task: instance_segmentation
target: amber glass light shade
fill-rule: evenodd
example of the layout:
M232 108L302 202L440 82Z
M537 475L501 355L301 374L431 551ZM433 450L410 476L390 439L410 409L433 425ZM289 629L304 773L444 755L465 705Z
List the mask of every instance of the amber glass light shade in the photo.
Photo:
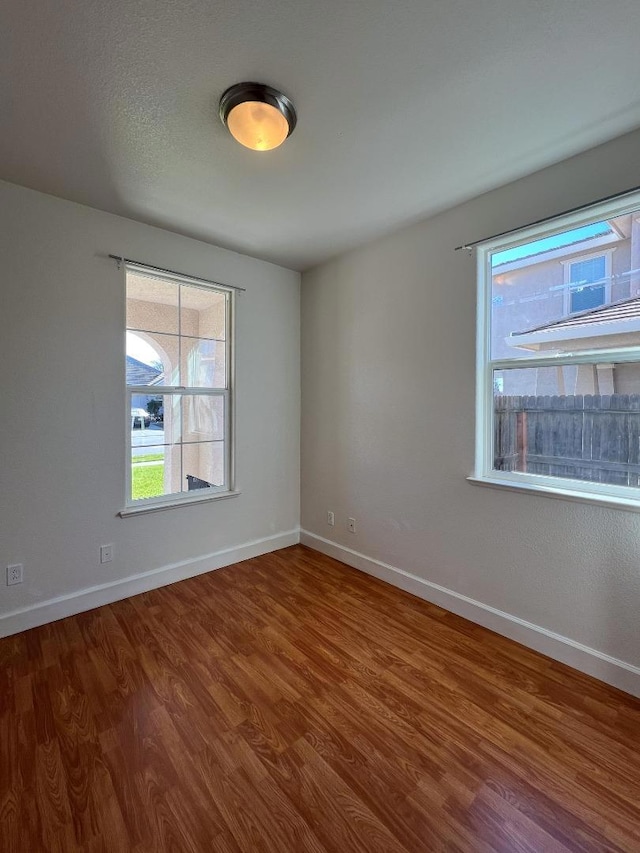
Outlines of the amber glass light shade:
M272 150L282 144L289 134L289 126L286 119L279 110L269 104L256 101L247 101L233 108L227 118L227 127L234 138L245 147L258 151Z
M271 150L281 145L294 129L296 122L296 114L292 102L280 92L264 84L252 83L241 83L228 88L221 97L219 109L220 118L235 139L244 146L252 150L261 151Z

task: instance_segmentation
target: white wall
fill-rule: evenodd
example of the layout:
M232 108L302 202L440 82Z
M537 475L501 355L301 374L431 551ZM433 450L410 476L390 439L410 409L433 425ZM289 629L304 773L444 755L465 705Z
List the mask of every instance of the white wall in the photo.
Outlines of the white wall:
M0 410L0 566L3 576L7 563L24 563L24 585L8 588L0 577L0 635L70 612L296 541L299 516L299 274L197 241L8 184L0 184L0 347L2 379ZM237 484L243 493L238 497L121 519L125 489L124 280L108 253L117 253L152 264L248 288L237 300ZM99 545L114 542L115 556L112 564L99 565ZM73 598L79 591L106 584L106 588ZM138 574L162 570L142 578Z
M344 255L303 275L302 296L302 541L334 555L637 693L640 687L640 514L544 497L478 487L466 481L474 465L475 258L453 248L640 184L640 133L631 134ZM345 530L348 515L357 519L356 535ZM336 528L326 526L327 509L336 512Z

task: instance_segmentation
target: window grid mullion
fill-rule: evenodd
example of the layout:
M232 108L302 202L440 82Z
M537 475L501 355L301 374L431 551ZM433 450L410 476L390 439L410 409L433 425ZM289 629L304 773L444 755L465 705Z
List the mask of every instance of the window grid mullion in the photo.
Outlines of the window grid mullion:
M156 334L168 337L181 337L193 340L199 340L214 341L220 343L226 343L225 339L217 337L204 335L180 335L174 332L165 332L139 327L127 326L125 330L134 333Z
M177 374L180 385L183 381L182 372L182 298L182 285L178 285L178 355Z
M600 351L587 351L580 353L569 353L557 356L552 355L536 358L502 359L486 360L492 370L503 370L563 366L578 364L600 364L631 363L640 362L640 348Z
M140 386L128 385L127 388L131 393L144 394L150 396L158 395L159 396L164 395L177 394L206 395L210 394L217 395L222 395L230 393L227 388L211 388L199 386L190 387L176 386L156 386L142 385Z

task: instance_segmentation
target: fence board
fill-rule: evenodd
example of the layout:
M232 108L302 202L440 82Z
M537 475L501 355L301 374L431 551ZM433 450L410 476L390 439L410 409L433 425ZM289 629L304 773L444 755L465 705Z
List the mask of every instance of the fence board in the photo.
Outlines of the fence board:
M640 395L614 395L518 396L499 395L494 398L494 467L498 470L518 471L605 483L640 486Z

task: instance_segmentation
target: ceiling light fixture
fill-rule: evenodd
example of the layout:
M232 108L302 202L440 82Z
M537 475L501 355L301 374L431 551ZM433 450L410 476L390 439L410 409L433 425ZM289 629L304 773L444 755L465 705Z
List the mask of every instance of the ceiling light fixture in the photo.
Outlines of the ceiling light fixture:
M295 128L297 120L296 112L293 104L285 95L269 86L252 82L244 82L232 86L225 91L220 99L219 114L222 121L234 138L245 147L258 151L272 150L282 144Z

